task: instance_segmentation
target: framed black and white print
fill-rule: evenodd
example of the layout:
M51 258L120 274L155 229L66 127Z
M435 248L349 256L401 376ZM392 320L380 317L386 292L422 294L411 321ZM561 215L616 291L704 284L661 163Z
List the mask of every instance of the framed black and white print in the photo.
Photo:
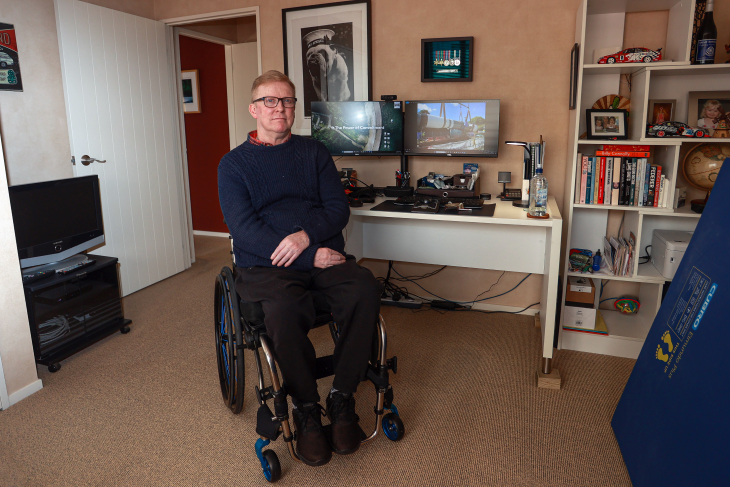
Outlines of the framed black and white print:
M284 70L295 85L298 99L292 133L309 136L311 132L311 102L316 101L369 101L372 95L370 19L370 0L333 3L286 9L282 10L284 57Z

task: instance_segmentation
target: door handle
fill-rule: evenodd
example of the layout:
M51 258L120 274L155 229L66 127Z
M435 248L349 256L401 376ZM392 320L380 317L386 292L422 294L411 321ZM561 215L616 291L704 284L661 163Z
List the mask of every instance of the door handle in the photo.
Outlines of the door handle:
M83 155L81 159L81 163L86 166L94 162L103 163L107 162L105 161L107 160L100 160L92 158L87 155Z

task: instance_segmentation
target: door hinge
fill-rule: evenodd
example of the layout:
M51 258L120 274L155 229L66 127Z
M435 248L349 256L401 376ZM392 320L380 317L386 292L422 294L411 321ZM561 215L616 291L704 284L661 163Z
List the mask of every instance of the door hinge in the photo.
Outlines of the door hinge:
M71 158L71 162L73 166L74 165L76 164L75 157L76 156L72 156Z

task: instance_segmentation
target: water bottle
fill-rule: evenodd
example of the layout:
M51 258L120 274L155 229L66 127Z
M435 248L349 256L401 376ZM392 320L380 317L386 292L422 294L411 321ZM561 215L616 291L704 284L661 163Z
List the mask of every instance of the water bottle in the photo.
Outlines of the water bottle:
M528 212L530 216L541 217L547 215L548 183L547 179L543 174L543 168L537 167L535 176L533 176L530 182L529 203L529 208Z

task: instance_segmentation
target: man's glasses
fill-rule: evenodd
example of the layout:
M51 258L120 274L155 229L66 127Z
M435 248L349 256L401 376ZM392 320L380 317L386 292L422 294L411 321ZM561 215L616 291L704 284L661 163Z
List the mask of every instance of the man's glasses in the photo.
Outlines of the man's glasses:
M277 97L262 97L258 99L252 101L254 103L258 101L262 101L266 107L273 108L278 107L280 100L285 108L291 108L295 107L296 102L298 98L290 97L279 98Z

